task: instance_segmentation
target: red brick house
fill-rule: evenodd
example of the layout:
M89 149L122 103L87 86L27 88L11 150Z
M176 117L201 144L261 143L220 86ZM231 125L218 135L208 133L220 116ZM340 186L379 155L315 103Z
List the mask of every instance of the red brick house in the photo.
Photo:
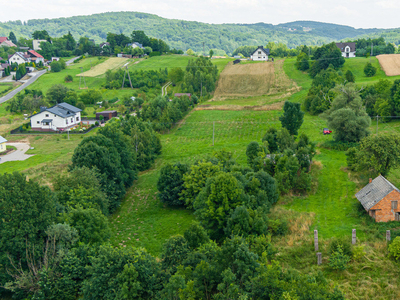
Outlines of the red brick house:
M377 222L400 221L400 193L399 189L392 184L387 179L380 175L372 181L370 178L370 183L358 192L355 196L360 202L364 208L369 214Z

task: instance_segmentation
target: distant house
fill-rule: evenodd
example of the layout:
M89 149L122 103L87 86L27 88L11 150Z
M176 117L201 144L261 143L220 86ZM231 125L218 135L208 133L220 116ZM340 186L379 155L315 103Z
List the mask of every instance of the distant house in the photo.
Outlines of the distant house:
M77 126L81 121L81 109L73 106L67 103L60 103L50 108L40 107L41 111L36 114L31 116L31 126L32 130L41 131L62 131Z
M117 111L115 110L111 110L113 111L107 111L97 112L96 115L96 119L99 120L101 115L102 116L103 116L105 121L109 120L114 117L117 117Z
M0 137L0 153L6 151L6 144L7 140L1 136Z
M31 62L35 62L33 63L38 64L41 62L44 63L44 57L38 53L34 50L29 50L25 53L30 57Z
M110 46L110 43L108 42L104 42L99 45L100 48L104 48L106 46Z
M175 92L174 97L178 97L178 98L183 96L187 96L187 97L191 98L192 94L190 93L176 93Z
M17 47L17 45L16 45L6 37L0 37L0 46L5 47Z
M341 51L343 57L347 58L356 57L355 52L356 54L356 44L353 42L349 43L336 43L336 45Z
M268 61L268 56L270 55L270 51L269 49L265 49L263 46L259 46L250 56L251 60L256 61Z
M38 50L42 50L40 47L40 43L43 42L47 42L47 40L33 40L32 45L33 43L33 50L37 51Z
M400 190L396 187L385 178L381 175L374 179L375 180L370 179L369 184L362 189L355 195L364 208L373 219L377 222L400 221L400 208L399 204L400 200Z
M16 63L19 65L20 64L27 63L31 62L30 56L22 52L15 52L15 53L9 56L8 60L9 64Z
M60 57L52 57L51 60L51 62L58 61L60 61Z

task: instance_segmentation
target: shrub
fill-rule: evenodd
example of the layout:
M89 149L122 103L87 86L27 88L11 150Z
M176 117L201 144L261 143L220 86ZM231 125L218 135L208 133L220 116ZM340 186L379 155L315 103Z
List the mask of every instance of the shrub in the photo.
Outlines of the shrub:
M339 248L341 248L344 255L346 255L350 257L352 256L352 252L351 245L350 241L348 241L342 238L335 238L330 242L329 249L329 254L331 254L331 255L335 252L337 252Z
M272 234L273 235L285 235L288 231L288 225L286 220L276 219L278 220L270 220L269 223L269 230Z
M377 71L376 67L372 66L372 64L371 63L367 63L364 68L364 73L367 77L371 77L375 75L376 73L376 69Z
M400 260L400 237L398 236L391 242L388 248L389 255L390 257L395 259L396 260Z
M344 270L347 268L347 264L350 262L350 258L348 255L344 254L344 252L341 246L339 244L338 246L334 252L330 256L328 265L333 269L338 270Z
M361 246L355 246L353 249L353 259L356 260L361 260L366 254L365 250L364 249L364 245L359 245Z
M73 82L73 77L71 75L67 75L64 80L66 82Z

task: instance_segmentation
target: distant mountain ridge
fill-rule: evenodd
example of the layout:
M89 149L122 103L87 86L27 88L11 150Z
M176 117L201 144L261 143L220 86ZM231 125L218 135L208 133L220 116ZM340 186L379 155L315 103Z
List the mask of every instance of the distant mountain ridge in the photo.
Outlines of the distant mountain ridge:
M47 30L52 37L59 37L71 31L72 35L77 39L81 36L86 36L93 39L98 43L105 41L108 32L130 34L134 30L143 30L147 35L165 40L171 47L184 50L191 49L195 51L202 51L204 46L206 53L210 49L220 49L230 53L239 46L250 45L265 45L269 42L282 42L292 48L302 44L313 45L319 45L329 42L355 38L361 36L369 36L374 37L383 35L389 41L399 43L400 37L400 29L356 29L350 26L310 21L298 21L274 25L266 23L244 24L212 24L163 18L156 15L138 12L109 12L93 15L51 19L35 19L24 22L18 21L0 22L0 36L8 35L11 30L19 37L30 37L35 30Z

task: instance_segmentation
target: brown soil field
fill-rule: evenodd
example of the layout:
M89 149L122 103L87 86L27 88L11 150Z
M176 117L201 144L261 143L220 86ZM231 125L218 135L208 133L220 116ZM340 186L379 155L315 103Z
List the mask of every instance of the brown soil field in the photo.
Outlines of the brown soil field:
M75 76L81 76L82 74L87 77L95 77L103 74L107 72L106 71L110 69L111 70L122 67L122 66L130 59L126 58L113 57L108 59L102 63L99 64L95 66L91 69L83 73L78 74Z
M289 79L283 70L283 60L272 62L247 64L239 65L241 64L233 65L232 63L228 64L220 75L216 90L214 94L214 100L226 98L239 97L245 97L276 94L294 87L295 83ZM299 87L295 86L295 90L297 91Z
M385 55L380 55L376 56L382 68L387 76L393 76L400 75L400 54L383 54Z

